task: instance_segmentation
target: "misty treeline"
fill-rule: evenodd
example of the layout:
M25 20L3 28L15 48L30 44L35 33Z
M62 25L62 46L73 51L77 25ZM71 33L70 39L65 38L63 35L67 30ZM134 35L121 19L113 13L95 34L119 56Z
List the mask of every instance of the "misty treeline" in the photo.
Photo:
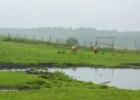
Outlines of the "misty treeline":
M50 41L55 43L57 41L59 43L66 43L66 41L69 37L73 37L77 39L79 43L79 45L90 46L91 41L94 45L96 41L96 37L115 37L115 48L129 48L140 49L140 31L132 31L126 32L128 31L123 32L119 32L115 30L99 30L92 28L85 28L83 27L74 29L72 28L53 27L46 27L44 28L0 28L0 35L3 36L8 36L8 34L13 37L25 38L41 40L46 41ZM99 42L108 43L108 44L111 43L112 40L105 38L107 39L100 39Z

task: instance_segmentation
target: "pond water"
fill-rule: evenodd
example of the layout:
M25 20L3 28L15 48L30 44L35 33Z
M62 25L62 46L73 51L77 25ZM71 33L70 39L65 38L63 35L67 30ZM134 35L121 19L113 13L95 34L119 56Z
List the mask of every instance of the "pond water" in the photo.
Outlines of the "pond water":
M57 68L51 68L48 70L52 72L56 71L60 71L63 72L68 75L76 79L84 81L90 81L94 83L101 84L107 84L109 86L113 86L117 87L121 89L127 89L140 90L140 69L111 69L105 68L107 69L101 68L96 69L98 68L96 68L84 67L75 67L71 68L61 68L63 69Z

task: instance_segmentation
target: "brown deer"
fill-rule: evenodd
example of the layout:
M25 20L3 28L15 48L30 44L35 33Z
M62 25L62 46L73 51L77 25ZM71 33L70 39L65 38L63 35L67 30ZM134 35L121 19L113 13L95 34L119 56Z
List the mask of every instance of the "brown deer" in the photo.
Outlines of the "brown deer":
M91 49L96 53L94 54L98 54L99 50L99 47L95 46L91 47Z

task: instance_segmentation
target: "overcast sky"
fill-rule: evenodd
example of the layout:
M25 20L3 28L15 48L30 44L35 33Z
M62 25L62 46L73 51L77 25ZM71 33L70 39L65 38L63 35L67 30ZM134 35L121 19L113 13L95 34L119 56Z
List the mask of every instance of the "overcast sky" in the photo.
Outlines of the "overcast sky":
M43 27L58 27L58 26L67 28L72 27L72 28L83 27L88 27L100 29L104 29L111 30L115 29L119 31L140 31L140 0L0 0L0 28L3 27L22 28Z

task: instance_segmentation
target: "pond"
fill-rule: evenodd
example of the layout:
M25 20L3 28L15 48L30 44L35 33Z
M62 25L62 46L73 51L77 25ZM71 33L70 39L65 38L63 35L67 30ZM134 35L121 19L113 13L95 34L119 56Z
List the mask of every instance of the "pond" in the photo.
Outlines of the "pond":
M111 69L105 68L107 69L102 68L98 68L82 67L74 67L70 68L51 68L48 70L52 72L56 71L60 71L63 72L68 75L76 79L84 81L90 81L97 84L107 84L109 86L113 86L117 87L121 89L127 89L140 90L140 69Z

